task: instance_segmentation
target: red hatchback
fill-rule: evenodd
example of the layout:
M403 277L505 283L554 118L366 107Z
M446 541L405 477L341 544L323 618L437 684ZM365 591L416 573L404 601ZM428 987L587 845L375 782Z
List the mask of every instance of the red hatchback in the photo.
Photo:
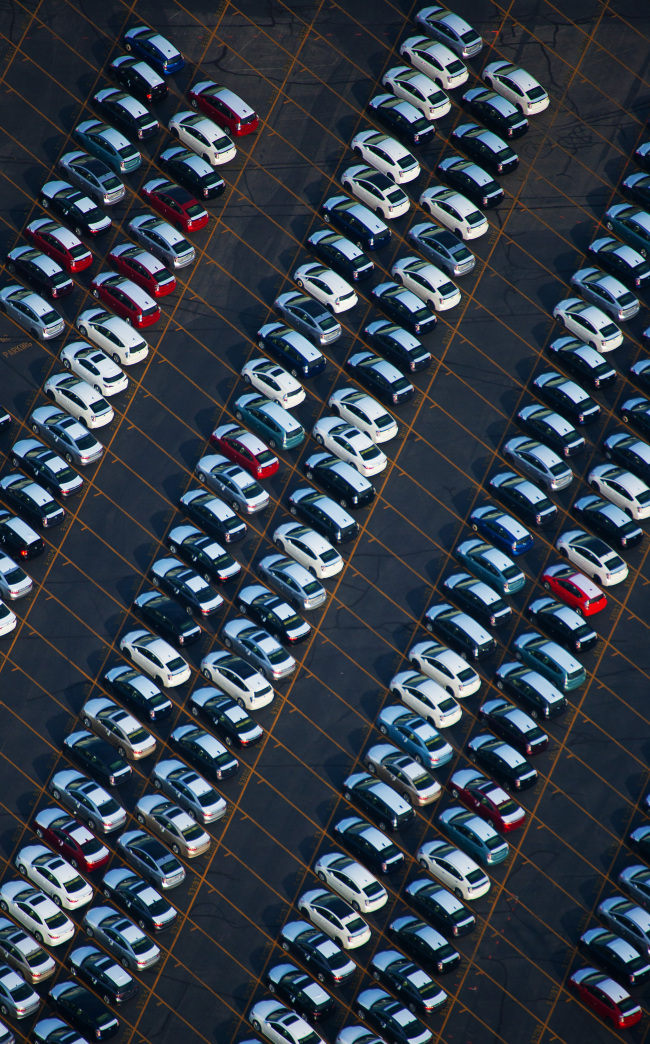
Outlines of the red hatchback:
M208 213L186 189L164 178L155 178L146 182L141 190L141 194L147 203L163 217L173 225L186 233L195 232L203 228L208 224L209 218Z
M150 295L134 282L120 274L113 272L102 272L92 280L90 287L94 296L106 304L119 316L137 328L148 327L157 321L161 315L160 307Z
M547 568L542 577L542 582L545 589L552 591L555 596L585 616L593 615L603 610L607 604L607 598L598 586L590 579L566 563L558 563Z
M150 253L142 248L129 243L124 243L115 247L108 255L108 260L125 276L132 280L154 297L161 297L172 293L176 287L176 278L162 263Z
M472 767L454 772L448 783L453 797L459 799L466 807L491 823L498 830L504 832L513 830L525 823L526 813L503 788Z
M276 473L279 467L279 460L262 440L245 429L235 424L226 424L217 428L210 437L210 442L219 449L222 454L242 467L258 479L271 476Z
M48 256L57 262L69 272L78 272L87 269L93 262L93 255L74 233L50 218L40 218L31 222L25 229L25 236Z
M242 136L257 130L259 123L258 117L254 110L237 95L228 89L211 80L206 80L196 84L189 90L188 94L192 107L200 109L218 125L234 136Z
M581 1000L601 1016L610 1020L619 1028L626 1028L639 1022L642 1017L642 1009L623 987L603 973L592 967L584 967L573 973L569 979L569 983L578 994Z
M33 819L32 825L36 835L47 843L54 851L59 853L76 868L80 867L89 873L107 864L110 858L110 851L91 832L88 828L57 807L48 807L38 812Z

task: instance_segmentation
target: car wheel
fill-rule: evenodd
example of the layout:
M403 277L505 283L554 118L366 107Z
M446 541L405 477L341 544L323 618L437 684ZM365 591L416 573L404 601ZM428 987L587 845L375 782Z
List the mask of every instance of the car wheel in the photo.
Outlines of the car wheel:
M322 216L323 221L328 224L330 223L330 217L329 215L326 211Z
M193 615L193 611L192 607L188 605L187 607L186 605L186 610L187 614L191 616Z
M289 949L289 943L285 940L283 940L282 943L282 948L286 951L290 950Z
M233 742L231 737L229 736L225 736L224 739L224 743L225 743L227 747L231 747Z
M243 415L241 411L242 410L236 409L235 412L235 417L240 423L243 419Z
M106 898L110 899L111 897L111 893L110 889L106 888L103 889L103 894Z
M295 516L297 515L297 510L296 506L292 504L289 509L291 514Z
M113 999L110 995L105 993L102 998L104 1002L104 1003L109 1004L113 1003ZM73 975L76 972L72 972Z
M46 197L42 197L40 201L43 208L45 209L49 209L50 203L49 205L49 201Z
M463 651L460 652L460 656L465 660L467 660L468 656L467 652L463 650Z
M211 680L211 675L208 669L207 668L203 668L201 673L206 679Z
M96 830L96 824L94 819L93 818L89 818L88 820L87 818L87 825L89 829L93 831ZM57 793L54 793L54 796L57 797Z
M60 897L57 895L52 895L52 898L55 904L60 907L62 906L62 902Z
M70 863L74 869L78 869L78 861L75 859L71 858L69 861Z
M251 1024L258 1033L261 1029L261 1025L259 1021L255 1019L253 1019L252 1021L251 1019Z
M299 373L298 369L294 367L290 372L293 377L298 378Z
M176 855L180 855L180 848L178 844L174 843L171 846L172 850Z
M82 226L75 226L74 231L77 236L77 237L81 237L84 231L81 227Z
M476 764L477 756L476 758L476 753L472 750L471 750L468 755L470 761L471 761Z
M0 900L0 907L4 912L8 911L8 906L5 900Z
M88 937L93 938L94 936L94 931L91 926L86 926L85 929L86 933ZM36 937L38 937L36 933L35 932Z
M534 708L530 709L530 714L533 719L537 720L539 716L539 712Z
M17 457L13 456L12 455L11 462L14 467L19 467L19 461Z
M450 686L445 686L445 690L450 696L455 697L455 693L452 687Z
M430 621L427 621L426 624L426 629L430 632L432 632L434 630Z
M276 992L276 987L274 983L273 982L269 982L268 981L267 986L268 989L271 994L275 994Z
M348 503L347 498L343 497L339 499L339 504L345 509L347 509L348 505Z
M135 818L142 826L145 822L144 816L139 812L137 812Z
M374 763L369 761L368 763L367 761L366 767L369 773L375 775L377 771L376 767Z
M25 876L26 874L26 867L22 864L18 864L17 868L21 874L21 875Z
M123 957L122 956L121 961L122 966L126 969L130 969L130 962L128 958L127 957Z
M113 353L112 357L114 362L118 364L122 361L121 360L120 357L118 353ZM84 333L83 329L81 332Z
M517 660L521 660L522 655L520 650L517 648L514 652L514 655Z
M198 717L199 715L199 708L195 705L191 707L191 712L194 717ZM158 787L160 787L160 785L158 782Z
M304 284L302 279L299 278L295 280L297 287L303 290Z
M31 328L32 336L37 339L40 339L40 332L38 328L34 327Z
M383 832L387 832L390 828L390 826L386 821L380 820L378 822L378 828Z
M91 723L90 719L86 716L85 715L82 719L83 724L86 728L90 728L91 724Z
M503 683L500 679L496 681L496 686L498 690L502 691L504 687Z
M232 648L232 641L229 637L225 637L224 640L224 645L228 648Z
M458 899L463 899L463 893L461 889L459 888L455 888L454 893Z
M31 427L33 432L38 435L40 431L39 425L36 423L32 423Z
M7 267L9 271L9 272L14 273L16 272L16 268L14 263L15 262L11 261L7 263Z
M322 435L320 433L316 435L316 440L318 444L322 446L324 442Z
M271 449L277 449L277 443L275 439L271 438L269 441L269 445Z

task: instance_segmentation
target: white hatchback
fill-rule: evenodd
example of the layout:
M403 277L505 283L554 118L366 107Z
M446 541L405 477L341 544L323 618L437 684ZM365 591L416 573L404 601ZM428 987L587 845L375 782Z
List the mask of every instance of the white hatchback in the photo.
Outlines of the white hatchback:
M595 305L587 304L578 298L572 297L559 302L553 309L553 316L563 324L565 328L600 352L604 353L615 349L623 343L623 333L607 314Z
M105 396L111 396L126 390L128 386L128 379L119 365L98 348L93 347L84 341L75 341L67 344L60 353L60 359L65 368L71 371L82 380L89 384L99 393Z
M418 177L421 172L420 164L410 152L394 138L384 133L373 130L364 130L355 135L350 144L351 149L360 156L363 161L385 174L393 181L400 184L408 183Z
M459 655L440 643L429 639L414 644L407 653L408 659L421 672L431 678L457 699L463 699L478 692L481 686L481 679L474 669Z
M431 40L424 35L415 35L406 39L400 46L400 54L409 60L414 67L446 90L461 86L467 81L469 73L466 66L445 44Z
M613 586L624 581L628 575L628 567L619 555L602 539L581 529L573 529L562 533L555 543L560 553L585 573L604 587Z
M53 899L56 904L72 911L89 903L93 897L93 889L70 863L41 844L32 844L20 849L15 858L15 864L20 873L27 877L39 888Z
M396 96L404 99L419 109L428 120L436 120L448 114L451 107L450 101L446 94L425 74L406 66L402 65L390 68L382 78L382 85L390 88Z
M437 728L446 728L456 723L462 718L462 709L455 699L436 680L414 670L406 670L394 675L389 685L390 692L401 699L404 704L429 721Z
M417 859L420 865L461 899L474 900L486 894L490 888L490 880L474 860L457 848L442 840L427 841L417 850Z
M274 690L266 678L246 661L228 651L210 652L202 659L200 669L204 677L248 710L257 710L271 703L274 697Z
M334 413L369 436L376 443L381 443L390 440L398 435L399 429L397 422L378 401L368 394L353 387L345 387L337 390L331 394L328 400L328 405Z
M286 409L291 409L304 401L306 393L299 381L279 365L263 357L249 360L241 369L241 375L246 383L250 384L267 397L279 403Z
M431 263L423 260L416 256L408 256L397 260L391 268L391 273L395 279L418 296L422 300L438 311L448 310L461 302L461 293L457 286L450 280L448 275Z
M483 71L483 78L486 84L517 107L524 116L534 115L545 110L549 104L549 97L547 93L534 77L521 67L505 60L500 60L488 64Z
M270 998L256 1002L249 1011L249 1020L255 1031L259 1033L273 1044L326 1044L322 1039L303 1018L276 999Z
M640 520L650 517L650 488L646 482L630 472L613 463L606 463L595 467L589 474L588 479L589 484L614 504L628 512L635 520Z
M116 362L126 366L134 365L146 359L149 353L149 346L142 336L126 321L100 308L95 307L83 311L76 320L76 325L81 335L92 341Z
M348 282L331 269L317 262L309 262L298 267L294 273L293 278L299 288L303 289L334 312L339 313L354 307L358 302L358 298L354 290Z
M341 459L353 465L362 475L369 477L379 473L387 468L387 458L368 435L355 426L337 417L326 417L319 418L313 428L312 433L317 442L325 447Z
M76 419L82 421L90 429L100 427L110 423L114 417L114 411L112 407L103 396L84 380L74 374L64 373L58 373L48 378L43 387L45 394Z
M292 521L278 526L273 534L273 542L284 552L320 579L333 577L343 569L344 561L340 554L327 539L308 526Z
M388 899L387 891L368 870L349 856L339 852L332 852L319 857L314 864L314 871L320 880L325 883L349 902L356 911L373 912L384 906Z
M352 949L363 945L371 939L370 927L350 904L339 895L334 894L323 888L316 888L303 893L297 901L297 907L312 923L345 949Z
M170 119L168 124L170 132L187 146L213 166L225 164L235 158L237 150L233 142L220 127L207 117L188 110L177 113Z
M183 684L191 678L191 671L189 665L168 642L144 629L137 629L127 633L120 641L120 650L128 653L134 663L152 677L160 681L164 687L175 687Z
M485 216L469 199L453 189L440 185L435 185L422 192L419 201L420 206L434 217L440 223L466 240L477 238L488 232L489 224Z
M340 178L342 185L356 196L373 211L381 213L382 217L388 221L402 216L407 213L410 207L410 198L384 174L364 164L360 164L346 168L342 173Z

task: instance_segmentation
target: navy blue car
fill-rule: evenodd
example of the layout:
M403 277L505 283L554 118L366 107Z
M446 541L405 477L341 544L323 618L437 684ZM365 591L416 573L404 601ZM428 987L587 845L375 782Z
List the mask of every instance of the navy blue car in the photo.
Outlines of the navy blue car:
M301 376L311 378L322 372L326 366L326 357L308 339L291 327L281 322L271 322L261 327L257 333L257 345L261 350L269 353L276 359L295 377Z
M328 198L321 206L321 211L324 221L332 224L340 230L362 249L377 249L387 244L390 240L391 234L390 230L383 220L375 215L369 208L345 195L339 195Z
M185 65L185 60L175 46L158 32L145 25L138 25L127 30L123 37L123 43L126 50L138 54L163 75L167 75L180 71Z
M495 505L487 505L476 509L471 514L469 520L473 530L480 533L500 549L515 556L525 553L533 548L533 538L530 532L516 519Z

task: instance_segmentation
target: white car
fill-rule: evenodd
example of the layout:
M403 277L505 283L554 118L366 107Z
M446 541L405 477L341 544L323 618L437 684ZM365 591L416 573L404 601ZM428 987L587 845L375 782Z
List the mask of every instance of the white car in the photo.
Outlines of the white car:
M57 906L62 906L71 911L89 903L93 897L93 889L69 863L59 855L52 852L42 844L32 844L20 849L15 858L15 864L20 873L27 877L39 888L53 899Z
M420 9L415 15L415 22L435 39L440 40L462 57L470 57L480 52L483 45L483 40L470 24L460 16L438 4L434 4Z
M565 328L601 353L608 352L620 346L623 341L623 335L620 329L604 311L594 305L587 304L578 298L572 297L559 302L553 309L553 316L563 324Z
M517 107L524 116L534 115L545 110L549 104L549 97L547 93L534 77L521 67L505 60L500 60L488 64L483 71L483 78L486 84Z
M440 223L466 240L477 238L488 232L489 224L483 213L467 198L453 189L439 185L435 185L422 192L419 201L420 206L429 213Z
M17 879L3 882L0 888L0 908L26 928L38 942L53 946L59 946L69 941L75 934L75 925L49 897L21 879Z
M461 302L461 293L457 286L450 280L448 275L431 263L416 256L408 256L397 260L391 268L391 273L395 279L418 296L422 300L438 311L450 309Z
M177 113L170 119L168 124L170 132L187 146L213 166L225 164L235 158L237 150L233 142L218 125L205 116L188 110Z
M355 910L368 913L378 910L386 904L388 897L386 890L372 873L351 857L340 852L332 852L319 857L314 864L314 871L318 878L348 901Z
M486 894L490 888L490 880L474 860L457 848L442 840L427 841L417 850L417 859L420 865L461 899L474 900Z
M144 361L149 353L149 346L142 336L126 321L100 308L92 307L81 312L76 321L76 325L81 335L92 341L117 363L128 366Z
M4 602L0 601L0 636L4 636L12 632L17 627L17 618L14 612L6 606Z
M308 570L319 579L330 578L336 575L343 569L344 561L340 554L327 539L311 528L296 522L288 522L277 527L273 534L273 542L283 551Z
M435 680L415 670L406 670L394 675L389 685L390 692L401 699L404 704L432 723L437 728L446 728L456 723L462 718L462 709L455 699Z
M273 1044L326 1044L322 1039L303 1018L276 999L271 998L259 1001L253 1005L249 1013L249 1020L255 1031L261 1034Z
M333 392L328 399L328 405L336 415L364 432L376 443L388 441L397 436L399 431L397 422L378 401L368 394L353 387L345 387Z
M67 373L58 373L47 379L43 387L44 392L62 408L76 419L81 421L90 429L101 427L111 422L114 417L114 411L112 407L103 396L84 380L75 375Z
M126 390L128 386L128 379L119 365L98 348L94 347L83 341L75 341L67 344L62 350L59 357L64 367L72 372L95 389L99 393L105 396L111 396Z
M640 520L650 517L650 488L646 482L630 472L611 462L596 466L589 474L588 479L589 484L614 504L624 509L636 520Z
M628 567L618 554L602 539L581 529L573 529L562 533L555 543L560 553L590 577L596 580L604 587L613 586L624 581L628 575Z
M466 66L444 43L433 41L422 35L416 35L407 38L400 46L400 54L409 60L418 71L422 72L442 88L448 90L460 86L466 82L469 74Z
M310 262L300 266L294 273L293 278L299 288L303 289L335 313L343 312L355 306L359 302L356 293L349 283L331 269L317 262Z
M80 713L83 724L117 749L120 756L138 760L154 753L156 748L156 740L141 724L138 720L113 701L103 695L89 699L83 706Z
M366 433L337 417L325 417L319 419L312 428L312 433L317 442L325 447L341 459L355 466L359 473L368 477L379 473L387 467L387 458Z
M33 581L15 561L0 551L0 595L11 600L15 600L28 595L32 591Z
M360 156L363 161L385 174L396 183L402 184L412 181L420 175L421 171L420 165L413 155L399 142L394 138L384 133L373 130L366 130L358 133L354 136L350 144L351 149Z
M431 121L441 118L449 113L451 106L448 96L424 73L403 65L391 67L382 77L382 85L391 89L396 96L409 102L423 113L426 118Z
M169 643L144 629L137 629L127 633L120 641L120 650L128 653L134 663L152 677L158 680L165 687L175 687L185 683L192 675L188 664Z
M408 658L414 667L435 681L457 699L463 699L478 692L481 686L481 679L475 670L458 654L436 641L428 639L414 644L407 653Z
M291 409L304 401L306 394L304 388L297 379L276 363L262 357L249 360L241 369L241 375L246 383L250 384L267 397L279 403L286 409Z
M355 909L340 896L322 888L316 888L303 893L297 901L297 907L312 923L345 949L352 949L362 946L371 939L371 929Z
M402 216L407 213L410 207L409 197L384 174L364 164L360 164L345 168L340 178L342 185L356 196L373 211L381 213L382 217L388 221Z
M270 704L274 697L274 690L266 678L245 660L226 650L210 652L202 659L200 667L202 675L248 710L257 710Z

